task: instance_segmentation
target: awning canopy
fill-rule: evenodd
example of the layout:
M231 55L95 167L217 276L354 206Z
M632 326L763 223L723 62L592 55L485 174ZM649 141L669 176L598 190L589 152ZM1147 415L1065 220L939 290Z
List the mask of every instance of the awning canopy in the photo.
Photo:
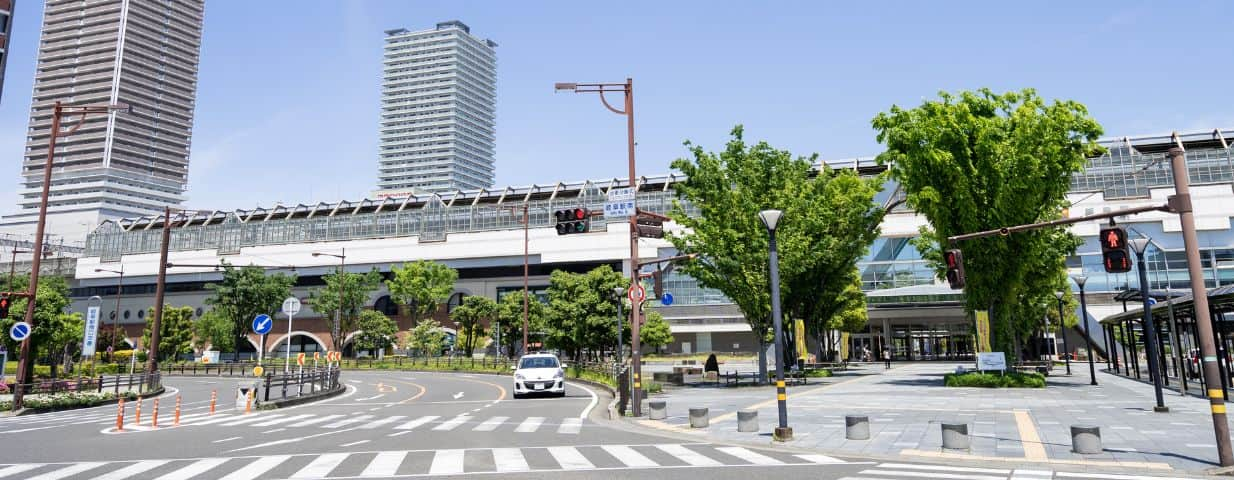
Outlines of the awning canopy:
M1155 319L1167 320L1169 316L1169 311L1172 305L1174 317L1179 321L1188 322L1194 321L1195 314L1193 296L1188 293L1181 295L1175 294L1175 298L1161 301L1150 307L1150 311ZM1207 290L1210 310L1214 313L1234 312L1234 285L1228 285ZM1114 315L1101 320L1101 324L1118 324L1130 320L1140 322L1143 317L1143 307ZM1150 295L1156 298L1156 291L1150 291ZM1136 299L1140 298L1137 292Z

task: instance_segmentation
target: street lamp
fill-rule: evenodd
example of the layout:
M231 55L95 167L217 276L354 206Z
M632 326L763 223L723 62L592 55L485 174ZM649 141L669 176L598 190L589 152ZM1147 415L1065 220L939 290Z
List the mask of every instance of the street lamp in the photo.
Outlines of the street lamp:
M1055 295L1058 301L1058 311L1060 318L1060 332L1063 338L1064 357L1066 369L1066 373L1069 377L1071 374L1070 361L1070 352L1067 339L1067 334L1065 325L1064 306L1063 299L1066 294L1062 291L1056 291Z
M341 315L344 300L343 289L346 279L344 275L345 263L345 248L341 248L340 254L336 254L319 252L314 252L310 255L314 257L326 256L340 259L338 271L338 276L339 304L336 310L335 321L331 329L332 337L336 345L341 345L342 343L338 336L340 335Z
M628 78L624 83L583 83L561 82L554 84L555 91L571 91L575 93L597 93L605 107L616 114L625 116L627 121L628 175L628 186L637 193L635 152L632 79ZM632 395L633 411L635 417L641 416L641 347L640 338L639 305L632 303L630 314L630 322L632 338L632 349L631 364L633 383ZM631 289L635 287L639 281L637 221L637 205L633 206L629 220L630 250L629 265ZM624 108L619 110L610 105L604 95L606 93L622 93L624 97ZM634 196L637 204L637 195Z
M1128 240L1128 242L1137 255L1137 264L1143 308L1143 327L1146 337L1146 353L1148 357L1150 375L1154 385L1156 404L1153 411L1164 413L1170 411L1164 404L1161 377L1164 373L1158 363L1156 330L1151 310L1145 255L1150 239L1142 237Z
M792 431L787 422L786 388L784 378L784 362L782 350L782 327L777 246L775 232L782 214L780 210L769 209L761 211L757 214L769 233L769 255L771 299L775 348L776 384L779 426L775 429L773 438L779 441L787 441L792 439Z
M1095 368L1091 337L1088 326L1085 287L1087 277L1082 275L1072 278L1080 289L1081 308L1079 317L1080 321L1084 327L1084 334L1086 345L1088 361L1090 369L1090 385L1096 386L1098 383L1095 376Z
M117 287L116 300L116 307L113 313L113 327L111 339L111 344L108 348L109 354L109 361L111 361L110 357L115 343L115 337L119 331L118 325L120 316L120 309L122 293L122 287L124 275L123 266L121 265L120 269L116 270L101 268L95 268L95 273L105 272L118 274L119 276Z
M49 194L55 154L56 138L69 135L81 127L89 114L96 113L108 113L131 112L131 106L126 104L67 106L58 101L54 103L48 141L48 152L44 167L39 211L32 254L32 267L26 295L28 299L24 319L33 329L36 325L34 317L37 287L42 258ZM33 368L33 359L30 354L30 335L21 342L16 387L14 391L13 411L21 410L24 402L24 394L21 384L29 383ZM77 124L65 131L61 132L61 118L66 114L80 116Z

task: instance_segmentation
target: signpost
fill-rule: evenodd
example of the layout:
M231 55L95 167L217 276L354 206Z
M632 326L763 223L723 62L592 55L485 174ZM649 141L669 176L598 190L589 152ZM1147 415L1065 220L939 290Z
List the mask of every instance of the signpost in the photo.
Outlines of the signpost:
M981 352L977 354L977 371L990 371L995 370L1000 371L1006 371L1006 360L1004 352Z
M289 373L292 326L294 316L301 310L301 303L297 297L289 297L282 302L281 311L288 316L288 333L285 339L286 345L285 374Z
M634 188L625 187L627 188L612 188L608 191L606 202L604 208L604 214L606 219L627 219L636 213Z
M23 341L30 335L32 328L30 324L20 320L10 327L9 334L14 341L19 342Z
M671 293L666 292L661 295L661 303L665 306L669 306L673 304L674 299Z
M259 314L254 319L251 326L253 332L262 336L262 340L260 344L264 347L266 334L270 332L272 328L272 320L267 314ZM264 348L258 348L258 363L260 364L263 359Z
M81 357L91 357L95 354L97 343L97 333L100 317L100 306L88 306L84 327L83 343Z
M628 297L632 303L632 308L636 308L639 303L643 302L646 296L645 288L639 283L635 283L628 291Z

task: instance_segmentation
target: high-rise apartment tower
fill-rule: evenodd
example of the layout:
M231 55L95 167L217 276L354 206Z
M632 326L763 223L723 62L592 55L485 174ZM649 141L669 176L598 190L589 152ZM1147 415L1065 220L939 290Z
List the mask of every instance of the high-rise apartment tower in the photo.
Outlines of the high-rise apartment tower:
M132 111L89 115L77 131L57 138L48 212L48 232L70 239L80 239L103 219L161 214L164 206L181 204L186 187L205 0L46 0L44 8L30 119L21 173L24 177L17 214L4 217L3 229L9 231L32 226L37 219L54 102L70 105L129 104ZM63 131L79 123L77 117L62 117Z
M387 30L384 50L378 188L377 196L398 196L414 193L446 192L491 187L494 182L496 70L495 42L473 36L468 26L458 21L437 23L434 29L410 32L404 29Z

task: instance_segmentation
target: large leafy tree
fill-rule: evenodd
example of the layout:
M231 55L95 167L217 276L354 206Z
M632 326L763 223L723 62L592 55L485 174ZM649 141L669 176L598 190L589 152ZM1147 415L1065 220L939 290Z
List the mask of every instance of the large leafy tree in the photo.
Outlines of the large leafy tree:
M671 344L674 339L668 323L658 311L650 310L645 313L646 319L640 329L640 340L643 345L652 349L655 351L664 346Z
M435 356L440 354L447 340L447 335L438 321L430 318L420 322L410 329L408 337L407 346L413 350L427 356Z
M380 287L382 279L380 272L375 268L364 274L346 272L322 275L326 286L310 291L309 297L314 311L320 315L331 332L333 349L341 351L347 337L358 330L363 330L358 325L363 309L367 304L372 293ZM340 312L340 289L342 305Z
M393 300L399 303L409 305L414 322L418 322L436 312L440 305L449 299L458 277L457 271L443 264L427 260L421 260L392 267L392 277L386 283Z
M474 295L465 297L462 304L454 308L450 315L451 320L455 322L461 347L467 356L471 356L484 334L485 329L484 324L491 322L497 312L498 306L495 301L483 296Z
M546 328L548 346L569 352L574 361L580 361L585 353L595 354L606 349L616 348L616 302L612 294L615 287L627 288L630 281L606 264L582 274L576 274L563 271L553 271L550 277L548 320Z
M1096 142L1103 130L1083 105L1073 101L1046 102L1032 89L1000 94L986 89L941 95L911 110L895 106L872 119L878 140L887 148L878 158L907 192L907 204L929 220L914 244L942 275L941 249L948 248L947 236L1056 219L1067 205L1066 196L1072 174L1084 168L1086 158L1101 152ZM966 241L956 246L964 250L967 311L993 308L992 341L997 350L1013 352L1013 334L1041 317L1013 321L1015 306L1026 297L1044 297L1043 286L1060 287L1066 279L1061 256L1075 251L1076 239L1060 227ZM1049 256L1048 264L1026 260ZM1040 283L1029 277L1046 279Z
M806 321L807 333L817 340L823 352L840 350L834 344L835 336L831 333L835 331L854 333L864 330L869 320L865 295L861 290L860 274L854 267L846 281L835 283L841 290L833 296L834 300L829 302L815 302L812 306L813 310L806 318L822 319L818 321ZM831 290L827 285L824 289Z
M65 352L81 341L84 330L84 319L80 313L69 313L69 286L65 278L57 276L40 277L37 291L34 317L35 325L31 335L31 358L40 358L40 351L51 360L52 374L54 377L57 360L62 360ZM0 328L3 333L2 340L11 352L20 351L20 342L14 342L8 334L9 328L17 321L22 319L27 307L27 298L15 298L11 305L9 318L0 319ZM12 290L23 291L27 289L28 283L25 278L16 278ZM23 383L29 383L33 377L33 369L29 369Z
M234 351L232 339L232 322L218 310L212 309L207 311L193 323L194 347L204 350L209 347L217 351L230 352Z
M169 305L165 305L160 323L160 340L157 355L160 360L174 360L178 355L191 352L193 336L193 323L192 318L194 310L191 306L173 307ZM149 345L153 326L154 315L152 307L146 314L146 325L143 333L142 344Z
M508 355L514 355L516 346L522 341L523 326L524 300L521 290L520 292L512 292L501 297L497 304L495 319L497 323L494 327L493 332L494 340L497 340L497 333L500 332L500 339L505 347ZM533 332L543 331L545 327L546 306L533 296L528 299L527 305L529 337Z
M391 319L381 312L373 310L364 310L360 313L357 325L358 330L353 339L354 344L357 349L374 351L384 349L393 344L398 330L397 324Z
M237 267L223 263L223 279L219 282L205 285L213 293L204 302L230 320L231 334L228 342L216 344L220 351L235 351L240 342L245 342L253 319L260 314L274 315L281 307L283 301L291 295L291 289L297 280L295 276L282 273L267 274L262 268L253 266Z
M673 186L677 196L699 210L689 216L683 203L677 202L670 216L686 229L668 238L681 253L698 254L696 258L683 264L682 269L705 287L720 290L741 309L759 343L760 371L766 372L765 344L771 329L768 234L757 213L765 209L783 210L777 229L782 298L785 316L825 325L835 313L831 308L846 291L856 263L877 236L883 213L872 201L881 187L881 178L863 179L851 170L834 170L823 164L816 168L817 155L795 157L786 150L777 150L763 141L751 146L744 141L742 126L736 126L724 151L714 153L687 142L692 158L675 160L671 166L688 176L686 181Z

